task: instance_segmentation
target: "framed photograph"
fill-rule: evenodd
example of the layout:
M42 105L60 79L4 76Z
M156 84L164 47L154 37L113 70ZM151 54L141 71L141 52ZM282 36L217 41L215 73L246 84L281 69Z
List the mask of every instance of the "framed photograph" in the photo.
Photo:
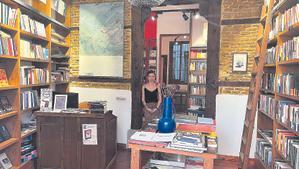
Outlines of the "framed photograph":
M232 71L235 72L247 72L248 58L248 54L246 53L235 53L233 54Z
M43 111L52 111L52 93L53 93L52 89L48 88L43 88L41 89L40 104L40 110Z
M67 109L67 95L55 95L54 102L54 111L58 111Z

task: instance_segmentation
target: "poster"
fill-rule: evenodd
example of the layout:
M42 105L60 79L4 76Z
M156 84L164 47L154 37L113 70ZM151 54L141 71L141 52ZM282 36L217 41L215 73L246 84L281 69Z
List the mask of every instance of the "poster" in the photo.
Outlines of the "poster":
M83 145L96 145L98 144L97 135L97 124L82 124L82 129Z
M52 93L53 93L52 89L48 88L43 88L41 89L40 104L40 110L43 111L52 111Z
M124 42L124 2L107 2L103 3L96 3L80 4L79 33L79 76L98 76L121 77L123 76L123 64Z

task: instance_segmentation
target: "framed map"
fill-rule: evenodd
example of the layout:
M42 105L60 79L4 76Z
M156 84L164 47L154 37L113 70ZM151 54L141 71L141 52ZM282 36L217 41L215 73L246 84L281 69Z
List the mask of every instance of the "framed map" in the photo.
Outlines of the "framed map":
M124 29L124 2L110 2L108 3L98 3L80 4L80 16L79 37L80 41L79 54L79 76L95 76L118 77L123 77L123 62L124 40L123 35Z

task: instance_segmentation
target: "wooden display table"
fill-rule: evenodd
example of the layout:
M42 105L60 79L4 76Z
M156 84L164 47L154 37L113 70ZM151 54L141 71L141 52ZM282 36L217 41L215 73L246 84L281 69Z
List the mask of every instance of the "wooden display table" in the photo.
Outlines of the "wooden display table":
M182 155L193 157L198 157L204 159L204 169L213 169L214 161L217 157L217 155L216 154L208 153L198 153L180 150L177 150L164 147L159 147L144 145L129 143L129 148L131 148L131 169L141 169L141 151L157 152L173 154Z

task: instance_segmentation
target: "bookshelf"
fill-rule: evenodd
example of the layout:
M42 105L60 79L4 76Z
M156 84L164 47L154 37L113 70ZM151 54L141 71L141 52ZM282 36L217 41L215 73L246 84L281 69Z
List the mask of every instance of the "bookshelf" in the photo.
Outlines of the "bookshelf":
M48 87L64 92L68 90L68 75L61 81L55 81L58 79L52 79L52 72L59 71L60 67L64 67L62 74L67 72L69 67L70 29L70 0L48 0L44 2L37 0L22 1L20 0L0 0L0 2L8 12L7 20L3 15L0 19L0 37L8 39L5 44L6 49L0 52L0 70L5 70L7 84L0 83L0 96L5 96L8 100L12 107L12 111L8 111L0 114L0 124L6 127L10 137L4 141L0 142L0 151L6 153L12 164L14 169L34 168L36 164L35 160L30 160L21 162L21 141L29 136L33 138L33 143L36 147L35 135L37 130L33 129L25 132L21 132L21 124L26 113L31 113L39 108L34 107L22 110L21 105L21 94L25 91L31 91L35 90L39 93L41 88ZM39 70L31 70L35 76L38 71L45 71L44 80L26 81L26 83L21 83L22 73L22 68L27 69L31 68ZM24 47L22 41L26 41L28 46ZM35 26L28 29L28 23ZM26 22L29 17L32 20ZM38 79L42 79L41 74ZM62 4L60 7L56 4ZM31 80L35 77L30 77ZM52 58L53 54L56 56ZM57 55L59 55L58 60Z
M189 92L188 97L188 108L194 109L195 108L204 111L206 107L206 97L205 99L206 91L206 81L207 61L207 47L190 47L189 67L188 68L189 70L188 87Z
M267 46L266 63L264 66L264 71L262 87L260 96L257 127L258 131L257 138L267 142L267 140L260 130L268 130L272 131L273 135L271 142L272 160L270 163L272 165L267 165L264 160L259 160L260 166L270 169L276 167L284 165L288 165L292 168L295 168L295 161L290 157L299 152L295 145L298 139L299 142L299 132L296 119L297 115L299 115L299 92L298 94L299 86L299 63L298 52L295 47L299 45L297 38L299 35L299 19L294 14L298 15L299 11L299 3L295 0L270 0L270 3L274 4L272 9L269 9L271 14L267 16L270 21L271 27ZM267 4L265 3L262 11L261 20L263 20L266 12ZM264 23L261 23L259 33L259 37L263 36ZM293 150L286 156L287 140L294 143L288 143L288 148ZM257 44L257 53L261 53L261 49ZM286 22L281 22L282 18L287 18ZM256 158L265 158L259 156L256 151Z

